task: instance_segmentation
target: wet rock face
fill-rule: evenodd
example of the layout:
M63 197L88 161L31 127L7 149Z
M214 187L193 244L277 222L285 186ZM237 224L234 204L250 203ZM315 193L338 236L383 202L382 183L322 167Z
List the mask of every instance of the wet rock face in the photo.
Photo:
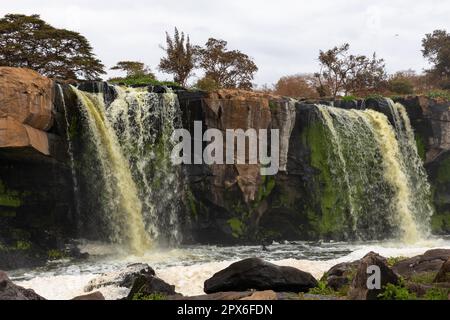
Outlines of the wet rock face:
M72 233L70 219L72 213L73 195L70 169L65 162L67 158L67 147L64 136L66 128L61 125L60 107L55 106L55 89L53 81L29 69L0 67L0 226L0 268L7 269L28 266L45 262L49 250L61 249L63 237Z
M232 291L245 291L254 289L259 290L272 290L276 292L306 292L310 289L318 285L317 280L310 274L292 267L279 266L269 263L257 258L253 258L240 261L217 273L211 278L205 281L204 288L205 293L212 293Z

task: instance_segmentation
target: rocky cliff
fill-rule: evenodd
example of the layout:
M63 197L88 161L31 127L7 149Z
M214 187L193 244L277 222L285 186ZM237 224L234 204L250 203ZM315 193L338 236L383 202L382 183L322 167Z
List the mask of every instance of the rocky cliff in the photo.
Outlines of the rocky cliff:
M65 126L61 119L61 111L55 106L55 90L53 81L43 77L31 70L1 67L0 72L0 241L0 268L5 269L28 264L30 255L35 260L46 261L50 248L57 248L63 245L62 239L72 234L70 219L73 212L70 171L66 164L66 146L64 141Z
M318 117L313 105L316 101L296 101L288 98L235 90L222 90L210 93L179 90L178 95L184 127L194 135L194 121L202 121L204 130L214 128L223 132L227 129L280 129L280 172L274 176L261 176L259 165L190 165L183 167L187 182L183 196L186 219L182 219L185 242L218 243L236 243L261 242L272 240L310 240L322 238L339 239L342 231L333 214L323 212L324 203L338 194L340 190L331 190L326 179L319 179L321 171L311 153L311 142L320 150L330 148L317 139L314 125ZM108 214L98 209L102 200L102 194L91 190L101 190L102 181L98 172L98 165L88 156L93 152L77 99L69 86L53 82L32 71L23 69L0 68L0 223L0 268L5 269L27 264L25 257L31 253L44 260L62 248L62 244L71 237L80 236L96 239L105 239L101 214ZM433 230L437 233L450 233L450 102L414 96L399 98L399 102L405 105L415 131L418 149L425 163L433 189L433 196L437 214L432 218ZM115 99L116 91L107 83L88 83L80 84L79 89L103 94L106 104ZM345 109L368 107L382 110L375 98L370 101L339 101L334 105ZM71 165L75 165L78 192L83 202L76 204ZM70 163L68 140L72 141L76 163ZM320 198L318 189L333 193ZM163 92L163 88L150 88L155 92Z

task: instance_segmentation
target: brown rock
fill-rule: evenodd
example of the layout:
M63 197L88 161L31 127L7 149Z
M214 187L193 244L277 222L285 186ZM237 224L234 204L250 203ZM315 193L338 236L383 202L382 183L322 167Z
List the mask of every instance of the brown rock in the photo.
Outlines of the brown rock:
M53 117L52 113L54 92L52 80L42 76L33 70L21 68L0 67L0 117L10 116L19 122L44 131L49 130L53 124Z
M96 300L100 301L101 300L105 300L105 298L101 292L97 291L86 295L78 296L70 300L74 300L85 301L90 300L94 301Z
M393 270L398 274L407 279L413 276L421 273L438 272L441 268L445 261L447 261L450 257L450 249L433 249L435 250L430 250L421 255L400 261L393 266Z
M450 257L442 266L435 279L434 282L438 283L443 282L450 282Z
M12 117L8 116L6 117L0 117L0 148L32 148L45 155L50 155L49 141L47 132L35 129L28 125L23 124Z
M389 283L393 284L397 284L399 279L395 272L388 267L387 260L383 257L373 252L369 252L360 262L355 278L353 279L351 287L349 293L349 299L354 300L376 300L379 294L383 293L383 287ZM381 289L369 289L367 283L368 277L371 276L367 273L369 266L379 266L381 274L380 275Z
M267 291L258 291L253 294L250 296L240 299L241 300L248 300L265 301L278 300L278 294L273 291L269 290Z

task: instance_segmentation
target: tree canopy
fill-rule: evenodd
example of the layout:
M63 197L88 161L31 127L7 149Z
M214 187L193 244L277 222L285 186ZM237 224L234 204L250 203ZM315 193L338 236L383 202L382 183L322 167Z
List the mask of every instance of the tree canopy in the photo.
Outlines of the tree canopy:
M86 78L91 80L99 78L100 75L105 73L104 66L98 58L93 54L93 50L87 39L79 33L63 29L58 29L53 27L41 19L39 15L9 14L0 19L0 65L14 67L24 67L32 69L48 77L56 77L68 79Z
M447 86L450 87L448 80L450 77L450 34L443 30L436 30L432 33L426 35L422 42L423 49L422 52L424 56L433 66L431 70L428 70L429 73L435 76L444 81L447 81Z
M199 48L199 65L205 72L205 77L217 83L219 87L228 88L251 89L254 75L258 70L257 66L249 56L237 50L227 50L227 41L210 38L207 42L204 48Z
M145 76L151 75L154 79L155 77L153 73L152 73L150 68L143 63L142 62L134 61L119 61L116 65L111 68L111 70L117 70L126 72L126 77L130 77Z
M176 27L172 38L166 31L166 47L162 47L166 54L166 56L160 59L159 70L174 75L174 82L178 83L183 86L186 86L187 80L192 76L194 68L196 67L197 47L191 44L189 36L185 36L183 32L180 33Z
M335 97L341 93L345 94L352 93L367 92L374 91L380 88L386 78L386 73L383 59L377 59L375 52L371 58L363 55L357 55L349 54L350 44L345 44L339 47L335 47L326 51L320 51L319 58L321 70L316 75L320 84L320 88L324 89L328 89L332 96Z
M278 95L285 96L293 97L312 98L318 98L318 93L316 89L316 79L310 75L306 75L298 74L296 75L284 76L278 80L274 87L274 93Z

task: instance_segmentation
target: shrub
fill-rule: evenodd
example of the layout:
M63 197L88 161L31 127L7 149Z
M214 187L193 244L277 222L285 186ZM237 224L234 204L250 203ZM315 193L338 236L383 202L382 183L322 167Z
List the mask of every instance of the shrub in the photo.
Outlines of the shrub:
M424 296L424 299L427 300L446 300L448 299L449 289L443 288L433 288L429 290L428 290Z
M408 94L412 94L414 91L414 87L411 81L405 78L394 78L390 80L389 79L388 86L389 90L394 93L404 95Z

